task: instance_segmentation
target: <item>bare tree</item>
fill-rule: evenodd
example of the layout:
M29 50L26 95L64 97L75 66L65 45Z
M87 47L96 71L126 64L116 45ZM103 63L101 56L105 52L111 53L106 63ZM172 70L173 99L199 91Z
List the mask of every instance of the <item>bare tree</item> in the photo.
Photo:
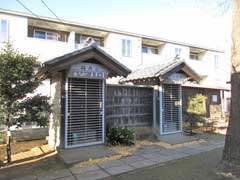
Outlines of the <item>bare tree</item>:
M223 162L231 167L235 167L240 166L240 0L233 0L233 18L232 39L231 60L232 64L231 79L231 102L230 115L229 126L228 126L224 149L223 154Z

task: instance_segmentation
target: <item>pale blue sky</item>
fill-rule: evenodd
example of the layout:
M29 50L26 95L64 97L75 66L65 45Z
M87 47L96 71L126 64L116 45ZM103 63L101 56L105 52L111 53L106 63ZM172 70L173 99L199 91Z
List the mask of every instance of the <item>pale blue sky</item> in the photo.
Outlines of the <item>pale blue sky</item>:
M229 39L231 20L229 15L230 13L221 14L217 9L214 1L208 0L180 0L182 1L173 0L109 0L44 0L49 7L62 19L80 22L94 25L98 25L113 28L165 38L180 41L214 47L225 47L225 43ZM41 0L19 0L23 3L36 14L44 16L54 17L41 2ZM4 9L16 10L18 11L27 12L16 0L0 0L0 7Z

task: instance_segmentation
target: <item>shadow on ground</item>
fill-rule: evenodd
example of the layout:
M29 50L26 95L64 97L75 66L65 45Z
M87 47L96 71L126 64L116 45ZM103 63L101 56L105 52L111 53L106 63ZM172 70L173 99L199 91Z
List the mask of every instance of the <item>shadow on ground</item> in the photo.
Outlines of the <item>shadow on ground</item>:
M0 179L2 180L9 179L20 178L27 175L31 175L40 174L44 172L45 173L48 171L54 171L62 169L66 168L65 167L64 163L60 160L57 154L54 154L54 155L47 157L43 159L36 159L35 161L28 163L8 167L0 169Z

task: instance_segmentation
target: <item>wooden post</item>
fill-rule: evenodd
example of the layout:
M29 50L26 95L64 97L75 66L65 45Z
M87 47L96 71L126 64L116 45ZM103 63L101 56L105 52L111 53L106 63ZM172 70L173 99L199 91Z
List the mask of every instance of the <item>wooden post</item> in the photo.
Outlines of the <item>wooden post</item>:
M157 95L156 92L157 94L156 90L158 90L158 86L154 86L153 91L153 128L155 131L156 127L156 105L157 101L156 103L157 99L156 98Z
M220 90L220 94L221 106L221 117L224 118L225 117L224 110L225 103L224 98L224 90Z
M163 89L162 84L160 84L159 89L159 124L160 128L159 126L160 132L159 134L161 135L163 131L162 127L163 119Z

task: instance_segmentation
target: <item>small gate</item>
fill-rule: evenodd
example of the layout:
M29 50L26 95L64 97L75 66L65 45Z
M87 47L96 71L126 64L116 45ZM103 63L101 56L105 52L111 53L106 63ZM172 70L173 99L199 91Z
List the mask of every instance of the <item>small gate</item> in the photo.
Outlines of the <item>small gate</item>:
M163 87L163 113L162 130L162 134L166 134L180 132L182 127L182 119L181 100L181 86L177 84L164 84Z
M67 112L67 138L66 145L67 147L82 146L93 144L103 143L103 104L102 106L103 100L103 80L95 79L68 78L68 83Z
M107 76L108 71L100 65L96 64L86 63L80 63L76 64L69 69L66 85L67 94L66 92L66 110L65 137L65 148L84 146L104 143L104 117L104 96L105 80Z

